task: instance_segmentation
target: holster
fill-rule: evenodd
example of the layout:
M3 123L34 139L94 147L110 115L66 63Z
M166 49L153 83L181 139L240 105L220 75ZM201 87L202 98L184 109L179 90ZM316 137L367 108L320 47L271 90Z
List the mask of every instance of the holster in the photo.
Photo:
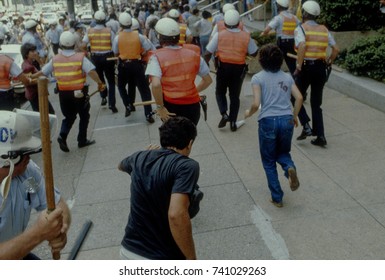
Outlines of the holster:
M88 84L84 84L84 86L82 90L82 92L87 98L89 91L89 85Z
M190 218L191 219L195 217L198 213L200 209L200 202L203 198L204 194L199 189L199 187L196 183L193 193L190 198L190 205L188 210Z
M245 77L248 71L248 65L246 64L241 75L241 76L242 81Z
M215 57L214 60L214 65L216 71L219 67L220 65L220 63L219 58L217 57Z
M207 97L206 95L202 95L201 97L200 95L200 104L202 108L204 115L204 120L207 121Z
M325 83L327 82L332 71L332 65L330 64L326 64L325 70L326 72Z

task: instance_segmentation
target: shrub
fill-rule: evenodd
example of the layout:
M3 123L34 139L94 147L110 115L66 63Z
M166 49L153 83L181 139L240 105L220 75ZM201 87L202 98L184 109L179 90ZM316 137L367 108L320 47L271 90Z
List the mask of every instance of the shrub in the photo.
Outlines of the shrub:
M375 36L359 40L348 49L346 54L344 66L349 70L352 74L360 76L365 76L376 80L385 82L385 36Z
M375 0L318 0L321 7L321 12L320 21L327 26L330 30L337 31L351 31L356 30L358 31L375 30L384 26L385 17L379 10L379 1Z
M260 37L261 31L254 31L251 35L250 34L251 38L255 40L258 47L259 48L266 44L272 43L276 43L276 35L274 34L269 34L265 36Z

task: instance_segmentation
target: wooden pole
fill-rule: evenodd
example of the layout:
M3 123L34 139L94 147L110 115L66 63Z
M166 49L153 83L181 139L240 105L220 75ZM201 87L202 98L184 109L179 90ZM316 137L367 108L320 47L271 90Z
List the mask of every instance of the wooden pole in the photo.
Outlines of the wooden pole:
M39 77L38 82L39 109L40 113L41 138L42 142L43 166L45 181L46 196L48 213L52 212L55 208L55 203L54 186L52 164L51 148L50 131L49 117L48 84L48 79L45 77ZM53 253L53 259L57 260L60 259L60 252L55 252L57 253Z
M142 106L154 104L156 103L155 100L151 100L149 101L137 102L132 105L136 106Z

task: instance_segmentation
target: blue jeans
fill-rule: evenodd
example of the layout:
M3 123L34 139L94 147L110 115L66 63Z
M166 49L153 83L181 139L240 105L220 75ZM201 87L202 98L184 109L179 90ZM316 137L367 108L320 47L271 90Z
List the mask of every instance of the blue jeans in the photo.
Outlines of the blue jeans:
M271 0L271 8L272 16L271 16L272 18L276 16L277 14L278 16L278 12L276 0Z
M263 166L266 174L269 187L273 201L277 202L281 202L284 194L281 188L278 178L278 174L276 166L276 163L279 163L284 171L287 178L288 176L288 169L292 166L295 170L295 166L290 154L294 125L293 120L293 116L289 115L284 116L270 117L266 117L260 120L258 129L259 137L260 152Z
M206 47L209 41L210 35L210 34L206 35L199 36L200 41L201 53L202 57L204 55L206 51Z

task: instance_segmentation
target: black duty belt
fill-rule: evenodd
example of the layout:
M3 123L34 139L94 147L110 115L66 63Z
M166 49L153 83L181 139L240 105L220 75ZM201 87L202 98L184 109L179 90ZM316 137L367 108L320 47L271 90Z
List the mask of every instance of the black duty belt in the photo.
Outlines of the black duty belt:
M125 60L121 60L121 62L126 63L136 62L140 62L142 60L138 59L123 59Z
M91 53L92 56L108 56L114 54L112 52L109 52L105 53Z
M280 43L290 43L294 41L294 38L280 38L279 36L278 41Z
M7 90L1 89L0 91L0 95L9 93L13 93L14 91L12 88Z
M326 64L325 60L321 59L313 60L306 60L305 58L304 63L304 65L310 66L313 65L319 65Z

